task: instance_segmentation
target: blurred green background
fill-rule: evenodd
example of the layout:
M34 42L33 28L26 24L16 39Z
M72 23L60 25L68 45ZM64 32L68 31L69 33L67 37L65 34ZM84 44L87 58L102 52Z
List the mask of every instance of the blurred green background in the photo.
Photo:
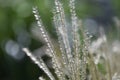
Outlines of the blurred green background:
M54 39L55 37L55 32L53 27L52 18L53 15L52 12L54 8L54 0L38 0L34 1L28 0L0 0L0 80L37 80L39 76L43 74L43 72L26 56L22 50L23 47L27 47L31 50L41 47L42 43L39 42L39 40L34 39L32 34L31 33L31 28L35 26L35 21L34 17L32 13L32 6L36 5L39 7L39 11L44 24L49 32ZM115 29L114 24L112 21L115 15L118 19L120 15L120 0L76 0L76 9L78 17L84 20L86 25L88 23L87 27L88 26L91 26L102 25L105 29L108 33L112 26L113 28L111 29ZM63 6L64 6L67 19L69 19L70 15L69 11L68 2L70 0L60 0L63 2ZM93 20L92 21L92 22L89 21Z

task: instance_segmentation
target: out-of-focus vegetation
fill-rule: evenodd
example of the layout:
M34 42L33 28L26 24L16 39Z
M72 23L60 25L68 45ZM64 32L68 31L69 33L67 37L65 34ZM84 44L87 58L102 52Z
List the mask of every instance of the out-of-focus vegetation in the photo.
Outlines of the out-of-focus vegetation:
M39 48L43 45L38 39L34 38L31 32L31 27L35 26L35 20L32 13L32 6L36 5L39 7L39 11L44 24L46 27L52 38L56 39L56 33L53 27L52 19L53 13L52 13L54 6L54 1L52 0L38 0L34 1L26 0L0 0L0 80L37 80L37 79L43 72L35 65L30 60L24 53L22 50L23 47L27 47L31 49L32 50ZM114 38L119 40L120 39L119 34L120 27L115 27L114 21L112 19L115 17L119 18L120 16L120 0L76 0L76 9L78 17L84 20L84 24L95 37L99 35L98 32L99 26L103 26L103 27L108 35L109 35L109 39ZM65 9L65 12L68 19L69 19L70 14L69 13L68 5L67 1L61 0ZM100 71L104 74L105 74L105 72L103 68L104 66L100 64L98 64L98 67L103 70ZM90 29L89 27L90 25Z

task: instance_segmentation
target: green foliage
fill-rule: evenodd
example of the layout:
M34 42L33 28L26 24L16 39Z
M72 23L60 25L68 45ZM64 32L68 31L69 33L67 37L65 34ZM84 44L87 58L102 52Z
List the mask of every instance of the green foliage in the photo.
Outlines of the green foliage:
M104 76L106 73L105 65L100 63L98 63L97 65L98 67L98 69Z

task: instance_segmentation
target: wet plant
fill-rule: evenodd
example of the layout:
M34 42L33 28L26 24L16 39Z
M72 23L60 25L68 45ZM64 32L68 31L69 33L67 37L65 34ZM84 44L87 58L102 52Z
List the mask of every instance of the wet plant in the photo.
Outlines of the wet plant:
M56 31L58 37L57 42L54 42L49 35L43 24L37 7L33 7L33 13L35 17L37 24L37 29L39 29L39 33L41 34L41 38L42 38L46 46L45 49L45 53L47 53L52 59L52 67L54 70L52 71L50 70L44 61L41 56L36 56L30 52L27 48L24 48L23 50L34 62L35 63L41 68L48 77L51 80L100 80L102 79L98 71L98 68L102 66L100 63L97 68L95 61L93 57L94 56L89 53L93 53L89 51L90 42L90 38L91 38L90 34L86 31L84 29L82 24L82 20L78 19L75 9L75 0L69 0L69 8L71 16L71 25L69 26L67 25L67 21L66 21L64 9L61 2L59 0L55 0L55 7L53 11L53 21ZM109 69L108 71L109 73L107 79L105 77L105 80L111 80L111 77ZM39 76L39 80L47 80L46 77L42 77L44 76L40 77ZM55 43L59 44L59 48L57 45L53 44ZM71 32L68 31L69 28L71 28ZM103 72L106 74L106 73L104 70ZM109 64L106 66L109 67ZM108 63L107 61L106 63Z

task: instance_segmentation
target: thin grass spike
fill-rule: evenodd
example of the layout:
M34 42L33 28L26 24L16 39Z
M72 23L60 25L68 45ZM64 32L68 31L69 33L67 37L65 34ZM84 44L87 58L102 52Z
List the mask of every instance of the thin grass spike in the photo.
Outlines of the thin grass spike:
M33 12L35 17L37 21L38 27L39 27L43 37L48 47L50 52L51 52L50 56L52 57L53 66L55 70L55 72L57 75L59 79L63 79L64 80L64 77L61 76L63 75L61 71L62 69L61 65L57 59L56 52L54 49L54 48L50 39L46 31L43 26L42 22L40 18L39 13L37 9L37 7L33 7Z
M56 12L54 14L54 21L55 25L58 35L58 37L61 49L61 52L64 52L62 54L63 56L64 64L67 64L64 66L68 68L67 72L68 70L68 77L72 79L71 75L73 75L73 70L74 72L73 67L73 62L74 64L73 60L74 62L72 51L70 50L72 50L70 46L70 42L68 38L67 24L66 23L64 10L61 3L57 0L55 0L56 11L55 9Z
M52 74L49 70L46 65L42 59L43 58L39 58L39 60L37 59L38 58L33 55L32 54L27 48L23 48L23 50L27 55L28 56L41 68L48 76L51 80L55 80L54 76Z
M75 79L80 79L80 71L79 73L80 69L80 66L79 68L80 62L80 36L78 32L79 30L78 20L76 15L75 8L75 0L70 0L69 3L71 16L72 28L73 42L73 50L74 50L73 54L75 55L74 61L73 65L74 63L74 69L75 73L74 71L75 75Z

